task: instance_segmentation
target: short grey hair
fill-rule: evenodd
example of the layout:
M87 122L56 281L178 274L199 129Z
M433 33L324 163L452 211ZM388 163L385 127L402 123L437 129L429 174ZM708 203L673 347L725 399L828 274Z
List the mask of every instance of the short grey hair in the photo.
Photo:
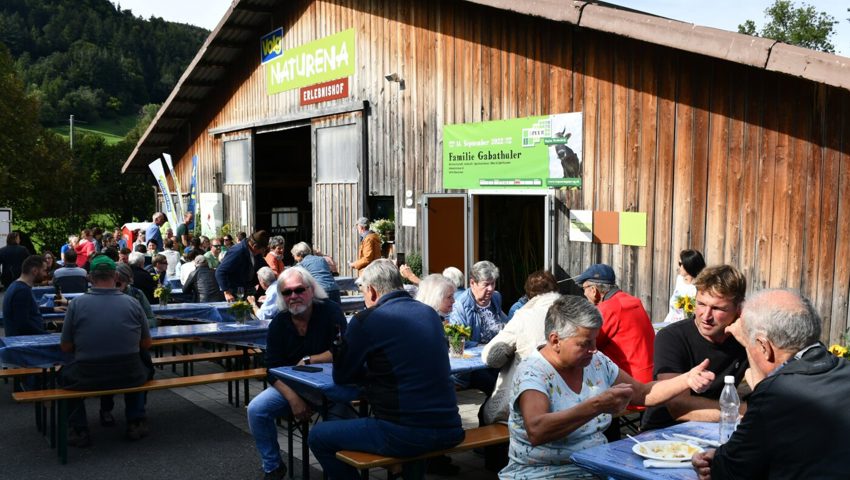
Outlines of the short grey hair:
M129 254L128 259L128 264L133 265L140 267L144 267L145 256L143 253L134 251Z
M403 289L403 282L399 271L395 264L390 260L381 258L376 260L371 263L363 270L361 275L356 282L358 286L370 286L375 289L380 297L393 291Z
M445 296L451 291L453 292L456 288L453 282L446 277L440 274L431 274L420 281L415 299L425 304L430 306L439 313L439 309Z
M442 275L444 276L453 282L456 288L456 289L463 288L465 284L465 280L462 271L455 267L451 266L443 270Z
M194 258L193 262L196 267L200 267L200 266L204 265L208 266L208 259L204 256L206 255L199 255Z
M271 268L266 266L261 268L257 272L258 280L259 280L267 285L271 285L276 280L277 276Z
M161 218L165 218L165 214L161 212L157 212L152 215L152 219L154 222L158 219Z
M548 309L545 320L545 334L547 338L554 331L560 339L572 337L577 333L578 328L597 329L601 328L603 320L599 310L584 297L571 295L560 295Z
M268 245L269 249L275 248L278 246L285 247L286 242L283 236L275 236L270 238Z
M317 283L314 277L305 269L299 266L295 266L286 269L278 276L277 283L278 294L276 300L276 304L281 312L288 312L288 306L285 301L283 296L280 292L284 287L285 282L290 278L297 275L313 292L314 304L316 300L323 301L329 297L323 287Z
M477 282L490 281L496 281L499 277L499 269L492 262L484 260L485 261L480 261L474 264L471 269L471 279Z
M295 257L305 257L312 254L312 250L309 244L305 242L299 242L293 246L291 250L291 254Z
M802 296L798 291L789 289L768 289L756 293L746 300L742 314L744 331L750 342L754 342L757 335L762 335L782 350L790 351L795 353L820 340L821 332L821 319L809 300Z
M356 224L358 226L363 227L368 229L370 224L369 219L366 217L361 217L357 219Z
M128 264L120 262L116 264L116 271L119 277L125 282L129 284L133 284L133 275L132 268Z

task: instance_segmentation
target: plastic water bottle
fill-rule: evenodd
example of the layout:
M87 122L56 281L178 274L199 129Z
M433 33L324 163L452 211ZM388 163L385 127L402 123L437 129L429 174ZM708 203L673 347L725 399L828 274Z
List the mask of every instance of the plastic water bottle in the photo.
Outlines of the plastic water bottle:
M724 386L719 401L720 408L719 439L721 443L726 443L729 439L737 427L739 414L740 400L734 382L734 376L724 376Z

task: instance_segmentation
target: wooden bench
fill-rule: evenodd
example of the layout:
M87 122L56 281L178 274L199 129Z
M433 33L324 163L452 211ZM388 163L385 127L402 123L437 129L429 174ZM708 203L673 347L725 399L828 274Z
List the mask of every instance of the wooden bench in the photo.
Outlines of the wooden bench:
M193 368L188 368L195 362L244 359L247 362L252 356L262 352L255 349L245 349L243 350L227 350L188 354L157 357L152 358L153 366L158 367L169 365L183 364L183 376L195 374Z
M249 400L248 381L252 379L262 379L266 377L268 371L264 368L248 369L184 377L180 377L151 380L142 385L134 387L107 390L85 391L61 389L52 389L12 393L14 400L21 403L34 402L38 403L51 402L58 407L58 419L54 408L52 409L51 422L51 447L56 445L59 458L62 464L67 463L67 418L68 414L67 401L73 399L81 399L106 395L112 395L144 392L226 382L245 381L245 404ZM237 392L237 407L238 405L238 390Z
M452 448L430 452L415 457L405 458L389 457L370 453L344 450L336 453L337 459L361 471L361 478L369 479L368 470L372 468L385 467L422 460L433 457L455 453L498 444L509 442L509 435L507 426L503 424L494 424L487 426L465 430L465 438L461 443Z

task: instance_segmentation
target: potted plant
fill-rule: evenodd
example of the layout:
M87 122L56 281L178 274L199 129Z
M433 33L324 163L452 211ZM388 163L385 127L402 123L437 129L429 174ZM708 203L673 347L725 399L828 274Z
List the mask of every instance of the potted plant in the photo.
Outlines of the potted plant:
M250 303L244 300L237 300L230 305L229 312L235 319L238 324L242 324L246 323L246 322L253 311L253 308Z
M385 243L394 241L394 234L395 228L394 221L390 219L378 219L371 223L370 228L373 231L378 234L382 242Z
M463 358L464 347L466 340L470 337L471 333L470 327L456 324L444 324L444 330L449 346L449 351L450 357L457 358Z

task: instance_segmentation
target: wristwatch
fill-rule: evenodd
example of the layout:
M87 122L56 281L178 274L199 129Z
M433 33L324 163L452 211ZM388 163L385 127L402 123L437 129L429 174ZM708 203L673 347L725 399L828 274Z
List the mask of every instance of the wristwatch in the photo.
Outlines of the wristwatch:
M310 365L311 363L311 358L309 355L302 357L302 361L304 365Z

